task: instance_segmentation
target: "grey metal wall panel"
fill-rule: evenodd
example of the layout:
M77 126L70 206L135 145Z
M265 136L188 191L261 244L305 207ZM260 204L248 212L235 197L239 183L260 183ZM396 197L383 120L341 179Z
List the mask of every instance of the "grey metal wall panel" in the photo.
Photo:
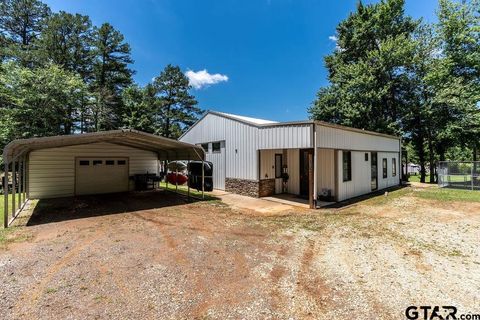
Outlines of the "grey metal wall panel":
M208 114L179 140L181 141L196 144L220 141L225 141L225 156L226 160L225 175L228 178L236 178L243 179L258 180L257 152L258 146L258 128L254 126L213 114ZM220 173L216 173L214 168L214 175Z
M269 127L264 127L259 129L259 149L300 148L309 148L313 147L312 140L312 125L308 124L299 124L295 125L288 125Z
M364 133L356 132L323 126L321 125L317 125L317 147L322 148L328 148L349 150L370 151L380 151L399 152L399 139L391 138Z

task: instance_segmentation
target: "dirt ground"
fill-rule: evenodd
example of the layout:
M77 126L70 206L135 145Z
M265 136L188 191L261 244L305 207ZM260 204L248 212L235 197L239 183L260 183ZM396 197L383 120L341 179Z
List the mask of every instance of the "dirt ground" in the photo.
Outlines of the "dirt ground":
M322 319L404 319L405 308L410 305L453 305L463 312L480 312L480 203L460 202L436 202L415 197L416 188L369 200L339 211L317 210L298 210L266 216L247 211L234 210L219 201L188 203L172 195L147 193L46 201L39 203L27 226L9 233L10 242L0 249L0 319Z

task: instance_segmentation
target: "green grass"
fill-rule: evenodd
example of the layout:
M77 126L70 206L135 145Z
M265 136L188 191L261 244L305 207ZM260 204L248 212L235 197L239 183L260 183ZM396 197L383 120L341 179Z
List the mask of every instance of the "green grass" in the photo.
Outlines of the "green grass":
M201 198L202 196L202 191L198 192L196 189L190 188L190 195L194 197ZM180 194L187 195L188 193L188 189L186 185L181 185L183 186L178 185L178 191ZM208 194L209 193L205 192L204 199L207 200L219 200L218 198ZM169 183L168 186L168 190L171 191L175 192L176 188L176 186ZM160 187L166 189L167 189L167 186L165 182L160 182Z
M3 228L4 218L4 195L0 195L0 229ZM13 195L9 194L9 206L11 209L12 201L12 196ZM10 211L9 214L10 216Z
M460 190L444 188L428 188L414 193L414 195L420 198L432 200L443 201L452 201L475 202L480 202L480 191L476 190L477 191L465 190Z

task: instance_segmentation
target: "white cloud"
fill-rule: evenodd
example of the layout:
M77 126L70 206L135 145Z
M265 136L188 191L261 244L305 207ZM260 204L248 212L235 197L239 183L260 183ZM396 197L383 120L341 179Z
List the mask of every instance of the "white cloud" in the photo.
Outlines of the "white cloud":
M332 35L328 37L329 39L330 40L334 42L337 42L338 38L334 35Z
M189 69L185 74L189 80L191 86L196 89L200 89L204 87L219 83L220 82L224 82L228 81L228 76L220 74L211 74L205 69L195 72Z

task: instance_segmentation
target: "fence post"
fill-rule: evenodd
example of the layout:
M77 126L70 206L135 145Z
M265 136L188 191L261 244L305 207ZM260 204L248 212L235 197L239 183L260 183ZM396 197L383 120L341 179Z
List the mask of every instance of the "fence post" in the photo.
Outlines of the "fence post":
M473 192L474 188L474 173L473 169L474 167L474 163L472 163L471 170L471 189Z

